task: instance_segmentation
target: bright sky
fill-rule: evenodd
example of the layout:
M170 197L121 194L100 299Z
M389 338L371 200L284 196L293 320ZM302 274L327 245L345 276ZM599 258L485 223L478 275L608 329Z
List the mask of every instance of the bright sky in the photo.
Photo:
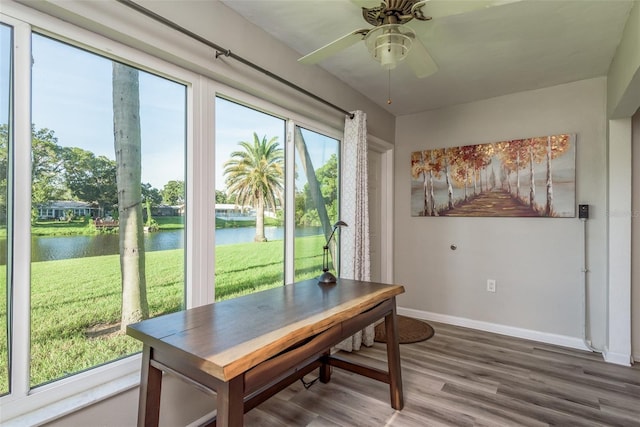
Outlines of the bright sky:
M38 35L34 35L32 47L33 56L32 97L32 119L36 128L48 128L54 131L60 146L79 147L115 160L113 136L112 89L112 61L104 58ZM139 72L142 149L142 181L151 183L153 187L160 189L170 180L184 180L185 148L186 86L145 72Z
M112 61L97 55L39 35L33 34L32 119L36 129L47 128L53 130L60 146L79 147L114 160L112 98ZM169 180L185 180L186 86L142 71L139 73L142 146L142 181L160 190ZM216 133L215 188L224 190L223 164L238 147L238 141L253 141L253 131L260 137L276 138L283 149L285 144L285 120L218 98L216 102ZM315 168L321 167L338 148L338 141L303 128L303 134ZM0 70L0 86L4 97L9 86L6 59L3 54ZM9 51L9 27L1 26L0 33L3 53ZM5 124L8 113L6 105L0 105L0 121ZM304 174L299 173L297 185L304 185Z
M283 149L285 142L286 125L284 120L246 107L221 98L216 98L216 178L215 187L219 190L224 190L223 164L229 159L232 152L238 150L238 142L242 141L253 142L253 132L255 132L261 140L265 135L268 140L275 136ZM315 169L319 168L327 162L332 154L337 154L338 142L334 139L302 128L302 133L304 138ZM306 181L304 174L299 172L296 186L301 188ZM302 170L298 165L297 170Z

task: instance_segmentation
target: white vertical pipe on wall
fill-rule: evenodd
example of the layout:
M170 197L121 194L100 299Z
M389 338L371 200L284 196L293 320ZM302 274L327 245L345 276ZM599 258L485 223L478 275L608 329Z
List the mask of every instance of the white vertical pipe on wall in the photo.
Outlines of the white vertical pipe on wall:
M632 154L633 158L632 175L633 180L632 187L632 268L631 276L632 282L631 287L632 303L632 337L631 341L632 357L636 363L640 363L640 107L632 118Z

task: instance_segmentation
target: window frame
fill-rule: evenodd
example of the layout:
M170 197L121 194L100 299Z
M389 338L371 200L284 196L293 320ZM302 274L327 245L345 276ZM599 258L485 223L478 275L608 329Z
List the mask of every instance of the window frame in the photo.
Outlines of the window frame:
M4 4L0 20L13 27L14 70L31 70L31 33L35 32L111 59L117 60L183 84L187 85L186 199L189 206L185 218L185 291L187 309L215 301L215 209L215 170L215 97L220 96L286 120L285 153L294 153L293 133L288 131L290 126L299 126L339 140L341 155L343 136L342 131L248 93L226 85L183 67L169 63L158 57L16 3ZM132 355L31 389L29 377L30 330L30 239L16 239L12 237L31 235L30 216L18 214L31 211L31 73L14 72L13 93L13 144L10 148L13 160L9 162L8 222L7 227L8 240L12 241L12 262L8 260L9 293L11 299L8 311L10 330L10 393L0 397L0 410L7 425L31 425L50 421L107 398L139 386L141 354ZM294 234L288 231L285 235L285 283L294 282ZM294 191L287 191L285 197L285 225L288 230L294 230ZM286 186L294 190L294 154L285 154Z

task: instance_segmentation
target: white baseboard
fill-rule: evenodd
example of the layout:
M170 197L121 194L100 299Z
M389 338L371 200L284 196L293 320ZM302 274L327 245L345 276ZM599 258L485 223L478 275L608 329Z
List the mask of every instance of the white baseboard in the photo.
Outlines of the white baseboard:
M630 355L626 354L610 352L606 347L603 352L603 356L605 361L609 363L625 366L631 366L632 359Z
M561 335L520 328L470 319L418 310L406 308L398 307L397 312L402 315L415 318L470 328L509 336L526 339L582 350L590 351L581 338ZM611 363L617 363L612 361Z

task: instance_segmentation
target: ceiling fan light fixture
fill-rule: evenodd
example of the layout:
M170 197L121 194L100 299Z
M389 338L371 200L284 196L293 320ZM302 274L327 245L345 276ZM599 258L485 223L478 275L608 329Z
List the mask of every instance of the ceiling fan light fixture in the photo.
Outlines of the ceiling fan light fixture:
M412 43L416 36L414 31L409 27L399 24L386 24L377 27L368 32L364 40L367 47L372 56L380 63L384 69L390 70L396 67L397 63L405 59L410 50Z

